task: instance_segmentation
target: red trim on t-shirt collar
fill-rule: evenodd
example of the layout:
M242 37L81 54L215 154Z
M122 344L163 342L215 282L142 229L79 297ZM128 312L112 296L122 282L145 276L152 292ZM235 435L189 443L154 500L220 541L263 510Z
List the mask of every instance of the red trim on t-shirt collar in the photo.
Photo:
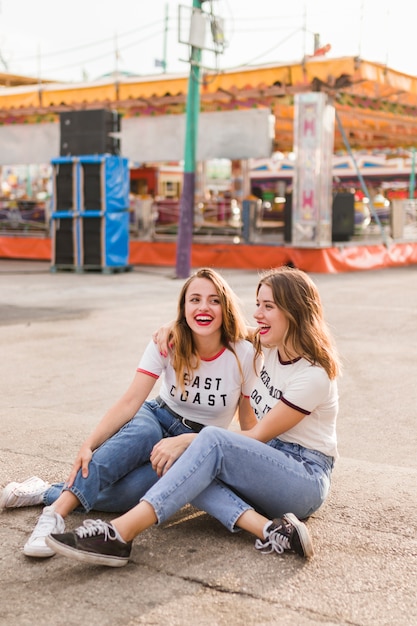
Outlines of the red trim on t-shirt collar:
M212 357L206 359L202 358L201 359L202 361L209 362L214 360L218 358L223 354L226 349L226 347L223 347L217 354Z

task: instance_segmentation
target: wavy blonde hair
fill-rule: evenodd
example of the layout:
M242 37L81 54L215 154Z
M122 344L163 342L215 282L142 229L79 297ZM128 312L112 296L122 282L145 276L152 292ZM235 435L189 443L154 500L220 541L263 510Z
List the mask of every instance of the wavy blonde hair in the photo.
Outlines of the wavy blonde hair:
M321 366L326 372L330 379L335 379L341 372L339 358L331 334L325 321L321 299L317 287L308 275L299 269L284 266L264 273L261 277L256 290L257 296L262 285L267 285L271 288L274 301L287 318L289 324L284 343L290 343L297 353L307 359L310 363ZM256 337L255 344L257 352L261 351L260 338Z
M185 314L185 302L187 290L196 278L203 278L211 281L219 297L222 314L221 339L222 344L234 354L237 360L241 375L243 375L240 363L232 344L248 337L247 327L236 295L220 274L211 268L200 268L188 278L181 290L178 303L177 317L171 332L171 337L174 347L171 357L171 362L175 372L177 380L184 390L184 372L191 377L200 364L200 358L195 345L193 334L186 321Z

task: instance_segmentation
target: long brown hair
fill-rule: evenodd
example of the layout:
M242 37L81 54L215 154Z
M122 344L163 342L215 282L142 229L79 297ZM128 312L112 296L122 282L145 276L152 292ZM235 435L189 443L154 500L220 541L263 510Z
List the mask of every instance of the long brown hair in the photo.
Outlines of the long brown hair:
M239 369L242 375L241 365L232 344L242 339L246 339L248 335L246 325L237 297L227 283L219 273L210 268L200 268L185 282L180 293L178 304L177 317L172 330L172 337L174 348L171 357L172 365L175 371L178 383L184 388L183 378L185 371L190 377L199 366L200 358L195 345L193 334L186 321L185 314L185 301L187 290L195 278L205 278L212 282L219 297L222 313L221 341L224 346L233 352L238 362Z
M262 275L257 287L256 294L258 295L261 285L267 285L271 288L275 304L281 309L288 321L288 328L284 343L290 343L296 352L312 363L320 365L332 380L340 374L340 363L332 337L325 321L321 299L317 287L311 279L305 272L291 267L283 266L267 272ZM258 351L262 349L257 336L256 347Z

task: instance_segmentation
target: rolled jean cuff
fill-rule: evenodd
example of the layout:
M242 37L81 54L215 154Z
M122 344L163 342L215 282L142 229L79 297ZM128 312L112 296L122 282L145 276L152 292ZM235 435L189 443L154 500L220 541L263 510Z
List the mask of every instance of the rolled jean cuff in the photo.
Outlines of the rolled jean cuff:
M230 532L235 533L240 531L240 528L236 527L236 523L245 512L250 510L254 510L252 506L243 503L237 505L236 509L230 519L220 519L220 516L216 517ZM146 495L140 499L140 502L145 501L152 507L157 518L157 526L168 520L177 511L171 511L168 515L164 515L163 506L159 506L154 503L151 496L150 498Z
M236 526L236 523L244 513L250 510L254 510L252 506L247 505L247 507L242 507L242 511L236 513L234 517L230 522L231 523L226 525L226 526L230 532L235 533L240 532L242 529Z
M65 487L64 487L63 491L67 491L71 493L76 496L76 497L79 501L81 505L87 513L92 509L92 505L90 504L89 503L83 494L80 490L73 486L71 488Z

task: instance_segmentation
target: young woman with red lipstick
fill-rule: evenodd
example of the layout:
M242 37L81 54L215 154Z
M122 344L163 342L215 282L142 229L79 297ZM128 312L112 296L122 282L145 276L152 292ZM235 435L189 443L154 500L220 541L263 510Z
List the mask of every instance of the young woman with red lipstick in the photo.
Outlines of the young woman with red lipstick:
M0 497L0 507L9 508L41 504L47 505L23 550L27 556L40 557L54 556L54 551L44 543L48 533L65 531L64 517L80 505L88 512L93 508L100 511L121 512L131 509L155 482L183 453L204 426L213 425L226 430L238 409L240 427L244 430L252 427L256 422L249 398L257 377L253 344L246 340L247 330L235 296L220 274L209 268L202 268L186 281L179 296L178 313L172 332L175 348L162 355L154 341L150 341L141 359L132 382L128 389L106 414L80 448L67 483L49 485L35 476L23 483L11 483L5 487ZM147 400L156 382L162 376L159 397Z
M256 308L254 316L258 326L255 343L264 356L263 368L251 391L251 405L258 419L255 425L240 433L211 426L205 427L170 469L165 473L163 456L159 458L157 443L151 456L152 467L162 476L133 509L109 523L98 520L87 520L72 533L52 534L46 541L49 547L58 553L78 561L120 567L128 562L134 537L155 523L162 523L184 505L190 503L214 516L232 532L243 529L257 536L255 547L265 553L291 550L307 558L315 553L307 527L301 520L306 519L323 504L329 492L333 465L337 456L336 423L338 408L337 378L339 371L338 358L325 322L318 290L308 275L297 269L283 267L266 273L261 279L256 290Z

